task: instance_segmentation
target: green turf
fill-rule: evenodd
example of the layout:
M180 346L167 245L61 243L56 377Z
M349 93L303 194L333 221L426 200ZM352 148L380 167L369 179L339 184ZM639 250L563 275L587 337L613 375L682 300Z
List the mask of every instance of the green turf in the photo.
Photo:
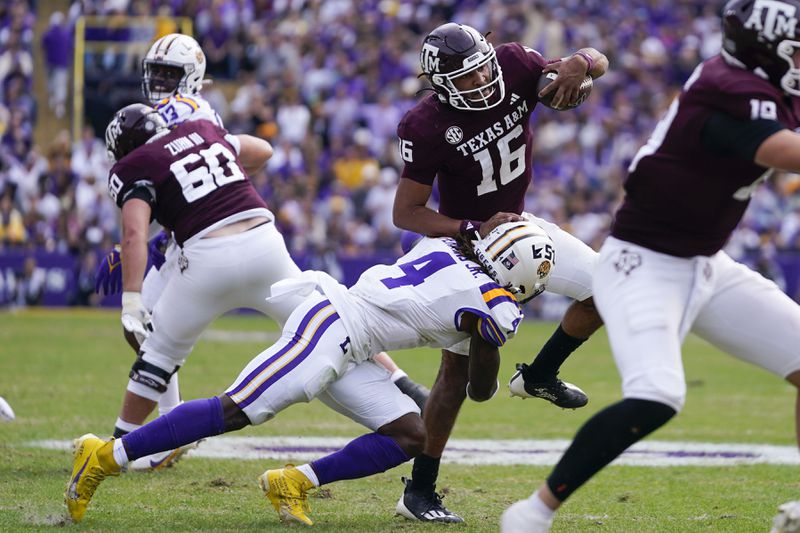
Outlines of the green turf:
M281 526L255 486L255 477L272 463L191 458L161 474L131 474L103 483L81 526L65 523L62 493L72 464L68 453L23 447L31 439L70 439L89 431L108 435L115 420L133 355L121 339L118 312L42 310L0 315L0 392L16 410L17 421L0 425L0 531L69 527L105 531L138 530L164 531L281 530ZM554 531L673 532L715 531L736 532L767 531L777 504L798 497L800 486L795 466L755 466L659 468L611 467L570 498L555 523ZM689 386L686 410L655 436L658 440L686 440L706 442L750 442L792 445L794 391L780 379L719 353L697 338L688 339L684 356ZM570 438L588 416L619 398L619 380L602 330L568 361L561 375L583 387L590 396L590 405L578 411L562 411L542 401L512 399L501 393L489 403L466 403L453 436L463 438ZM409 474L410 466L406 465L373 478L330 485L311 500L318 531L427 531L432 528L392 516L401 487L398 477ZM465 517L469 525L452 528L461 531L494 531L504 506L529 494L549 472L550 467L443 466L439 487L447 493L445 503ZM244 364L264 347L261 343L200 341L181 374L182 392L187 399L217 394L234 379ZM294 406L263 426L243 430L242 435L320 435L357 436L364 429L316 403ZM514 362L528 360L551 332L554 325L525 323L519 335L504 349L501 382L511 376ZM435 350L421 349L392 354L413 378L431 385L440 358ZM263 318L226 317L213 324L215 329L259 331L275 327Z

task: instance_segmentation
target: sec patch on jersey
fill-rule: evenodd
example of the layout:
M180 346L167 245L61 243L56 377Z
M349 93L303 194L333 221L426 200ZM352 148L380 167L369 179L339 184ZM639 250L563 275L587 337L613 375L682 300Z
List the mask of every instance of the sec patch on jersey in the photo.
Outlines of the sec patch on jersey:
M586 100L591 92L593 85L593 80L591 76L586 76L580 86L578 96L575 102L559 107L555 107L552 103L557 91L552 91L544 96L539 98L539 102L546 107L559 111L569 110L577 107ZM537 94L552 82L557 76L557 72L548 72L540 77L537 86Z

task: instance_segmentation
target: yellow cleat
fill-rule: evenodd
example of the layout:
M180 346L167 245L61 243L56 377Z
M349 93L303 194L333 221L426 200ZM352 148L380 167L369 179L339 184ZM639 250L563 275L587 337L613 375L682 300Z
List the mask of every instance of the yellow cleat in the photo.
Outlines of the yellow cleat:
M106 477L119 475L121 469L113 459L113 438L109 441L102 440L93 434L86 434L74 441L74 458L72 474L66 488L65 499L71 519L75 522L80 522L84 517L86 510L97 487Z
M314 486L308 478L291 464L287 464L285 468L267 471L257 478L260 486L278 514L281 520L289 522L296 522L311 526L313 522L308 516L310 509L307 494Z

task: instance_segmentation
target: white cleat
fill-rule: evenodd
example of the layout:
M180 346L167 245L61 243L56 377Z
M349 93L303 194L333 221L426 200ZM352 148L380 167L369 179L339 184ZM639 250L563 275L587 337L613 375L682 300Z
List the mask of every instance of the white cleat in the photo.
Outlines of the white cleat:
M528 500L522 500L513 504L505 510L501 517L500 533L548 533L552 525L552 519L545 519L536 511Z
M524 377L527 365L523 364L517 364L517 371L512 377L508 385L511 396L517 396L523 398L539 398L544 399L559 407L567 409L576 409L585 406L588 402L588 396L578 386L563 381L556 376L549 381L539 382L527 382Z

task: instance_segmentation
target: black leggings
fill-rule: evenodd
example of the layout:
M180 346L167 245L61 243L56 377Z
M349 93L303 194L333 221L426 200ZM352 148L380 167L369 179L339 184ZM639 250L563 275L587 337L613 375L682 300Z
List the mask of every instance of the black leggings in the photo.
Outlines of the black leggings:
M677 413L673 408L664 404L647 400L625 399L602 410L585 423L576 435L572 443L552 472L547 481L548 486L557 499L563 502L576 490L629 447L669 421Z

